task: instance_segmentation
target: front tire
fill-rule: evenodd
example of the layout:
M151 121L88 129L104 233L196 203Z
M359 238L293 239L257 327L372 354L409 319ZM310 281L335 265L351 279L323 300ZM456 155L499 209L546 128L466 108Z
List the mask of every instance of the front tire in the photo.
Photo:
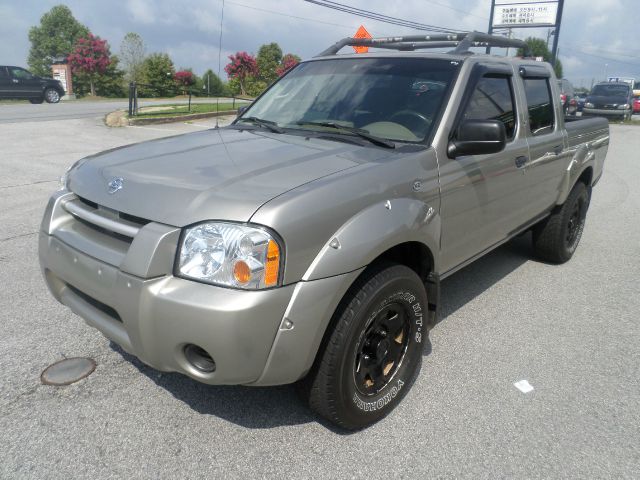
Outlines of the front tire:
M580 241L584 227L590 199L589 192L584 183L578 182L573 188L564 204L533 229L533 242L536 255L543 260L555 263L565 263L572 257Z
M399 403L409 389L422 359L423 343L427 338L426 317L428 306L424 285L417 273L405 266L392 264L373 267L364 273L345 296L334 316L334 326L306 382L306 396L312 410L331 422L345 429L352 430L367 427L389 414Z
M60 95L58 91L52 88L47 88L44 92L44 97L48 104L49 103L58 103L60 100Z

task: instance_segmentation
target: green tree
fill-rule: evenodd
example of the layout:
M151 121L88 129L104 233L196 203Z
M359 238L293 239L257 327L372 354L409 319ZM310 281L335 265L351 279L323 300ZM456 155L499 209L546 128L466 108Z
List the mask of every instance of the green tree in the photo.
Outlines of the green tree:
M243 83L244 89L243 93L240 82L238 78L230 78L227 84L228 94L238 96L257 97L269 86L263 81L252 76L246 78Z
M283 54L281 49L276 42L262 45L259 50L256 58L259 72L257 78L268 86L270 84L278 78L277 69L280 65L282 60Z
M201 83L198 85L199 89L203 95L217 96L221 96L226 94L226 86L218 76L211 69L207 69L204 73L201 78Z
M548 47L546 41L540 38L528 37L525 41L528 45L530 50L533 57L542 57L544 61L551 62L551 52ZM554 70L557 78L563 78L563 70L562 63L557 58L554 66ZM518 49L517 54L519 57L524 55L523 49Z
M42 76L51 76L51 66L55 59L66 58L70 55L78 39L88 35L89 31L87 27L77 21L68 7L64 5L57 5L40 18L40 25L31 27L28 35L31 45L28 60L28 65L33 73Z
M134 81L141 82L143 77L142 67L144 62L146 52L146 48L140 35L133 32L129 32L124 37L120 46L120 58L122 62L122 67L125 73L124 78L127 84Z
M148 85L140 88L140 93L146 96L156 97L165 96L172 96L176 94L176 85L174 81L175 69L171 58L165 53L152 53L144 61L142 67L142 78L144 83Z
M123 81L124 73L119 67L119 58L115 55L111 55L109 64L105 72L95 78L94 86L97 94L104 97L122 97L126 96L126 91L123 86ZM79 95L88 95L91 90L91 80L88 75L78 72L73 75L74 91Z

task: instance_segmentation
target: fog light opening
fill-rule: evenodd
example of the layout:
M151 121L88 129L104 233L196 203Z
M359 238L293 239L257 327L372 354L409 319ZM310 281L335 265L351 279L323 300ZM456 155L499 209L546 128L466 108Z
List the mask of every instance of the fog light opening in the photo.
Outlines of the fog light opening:
M205 373L212 373L215 371L216 367L214 360L205 350L198 346L193 344L189 344L184 347L184 353L185 357L189 363L191 365L200 372Z

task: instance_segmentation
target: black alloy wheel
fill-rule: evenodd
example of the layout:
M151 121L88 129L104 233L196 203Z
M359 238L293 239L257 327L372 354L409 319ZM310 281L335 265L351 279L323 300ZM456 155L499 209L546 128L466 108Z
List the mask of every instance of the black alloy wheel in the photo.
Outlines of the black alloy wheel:
M394 303L387 306L375 316L373 320L364 333L363 337L356 347L357 352L354 364L354 379L356 387L361 394L368 396L375 395L385 387L394 377L404 359L409 341L410 321L404 306L398 303Z

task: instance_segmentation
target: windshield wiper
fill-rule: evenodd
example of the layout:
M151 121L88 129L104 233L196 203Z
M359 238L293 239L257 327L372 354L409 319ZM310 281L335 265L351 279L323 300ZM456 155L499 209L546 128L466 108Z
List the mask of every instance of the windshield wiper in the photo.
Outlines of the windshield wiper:
M339 131L351 133L369 141L375 145L387 148L395 148L396 146L394 142L373 135L362 129L347 126L335 123L336 122L314 121L297 121L296 125L306 125L333 128Z
M285 131L281 128L277 126L276 122L271 121L252 116L248 117L243 117L237 120L237 122L249 122L268 129L269 130L274 133L284 133Z

